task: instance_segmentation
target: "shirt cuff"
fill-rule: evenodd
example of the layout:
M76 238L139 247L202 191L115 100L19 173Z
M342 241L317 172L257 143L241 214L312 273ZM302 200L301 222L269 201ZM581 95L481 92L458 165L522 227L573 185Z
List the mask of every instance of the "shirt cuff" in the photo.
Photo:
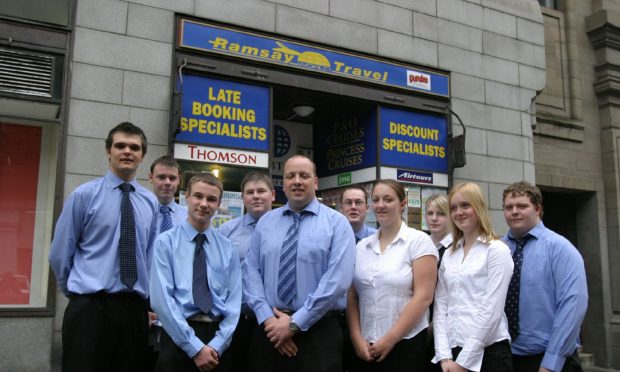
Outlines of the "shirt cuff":
M295 322L302 331L307 331L310 327L313 324L307 324L310 323L311 314L307 311L305 307L302 306L300 309L291 316L293 318Z
M204 344L198 337L194 336L186 343L182 345L179 345L182 350L191 358L192 358L201 350L204 345Z
M224 349L223 351L224 340L222 339L216 335L211 341L209 341L207 345L215 350L220 356L223 355Z
M562 370L565 363L566 358L562 356L553 354L547 352L544 356L541 365L541 367L548 369L552 371L560 371Z
M257 323L260 324L264 323L264 321L271 317L275 316L271 308L267 305L260 305L258 309L257 309L255 313L257 318Z

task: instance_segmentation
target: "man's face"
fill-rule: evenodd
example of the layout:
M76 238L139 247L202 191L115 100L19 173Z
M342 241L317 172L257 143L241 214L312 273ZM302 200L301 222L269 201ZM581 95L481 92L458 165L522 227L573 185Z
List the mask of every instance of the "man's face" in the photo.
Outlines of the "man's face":
M365 221L369 207L362 191L355 189L347 189L342 196L342 203L341 208L342 212L346 217L351 225L360 227Z
M154 167L153 172L149 175L149 179L153 187L153 191L157 198L160 204L165 205L169 204L173 199L178 187L180 180L178 168L165 166L159 164Z
M113 173L124 180L128 181L134 178L139 165L143 160L143 150L141 144L141 137L138 135L130 134L122 132L113 133L111 149L107 151L107 156L109 160L109 166Z
M283 188L289 204L292 210L297 211L303 210L315 197L316 190L318 189L318 179L314 173L312 164L310 160L302 157L295 157L290 159L285 163L284 170Z
M505 219L513 235L518 238L522 237L535 227L540 220L540 214L541 210L539 206L534 205L526 195L508 194L504 200L504 213Z
M193 227L200 232L205 230L209 227L210 221L212 217L219 207L220 203L220 190L215 186L202 182L197 182L192 185L191 190L187 198L188 210L188 220Z
M244 185L243 198L244 205L250 215L255 219L259 219L262 215L271 210L272 203L275 199L275 191L270 190L269 186L264 181L249 181Z

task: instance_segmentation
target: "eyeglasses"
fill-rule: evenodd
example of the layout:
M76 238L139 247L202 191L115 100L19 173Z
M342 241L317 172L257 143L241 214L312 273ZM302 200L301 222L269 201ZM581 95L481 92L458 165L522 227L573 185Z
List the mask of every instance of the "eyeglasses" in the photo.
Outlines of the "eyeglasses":
M350 207L354 205L357 207L360 207L366 204L366 202L362 200L345 200L342 204L346 206Z

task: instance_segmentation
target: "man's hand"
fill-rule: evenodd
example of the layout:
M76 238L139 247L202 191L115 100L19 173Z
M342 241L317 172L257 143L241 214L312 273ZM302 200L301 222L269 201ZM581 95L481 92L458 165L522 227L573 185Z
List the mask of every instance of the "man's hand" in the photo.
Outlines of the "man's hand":
M207 345L204 345L201 349L193 358L194 362L199 370L203 372L212 370L218 366L219 362L219 357L218 353L214 349Z
M283 313L276 308L273 308L274 313L275 317L270 318L265 321L265 332L267 333L267 337L274 345L276 349L279 349L284 343L292 338L293 334L289 328L290 318L287 314Z
M292 338L284 342L276 349L281 353L279 354L285 355L289 357L295 357L298 350L298 349L295 343Z
M552 371L543 367L540 367L539 370L539 372L552 372Z
M156 313L154 312L150 312L149 310L148 315L148 323L149 327L152 327L154 322L157 321L158 317Z

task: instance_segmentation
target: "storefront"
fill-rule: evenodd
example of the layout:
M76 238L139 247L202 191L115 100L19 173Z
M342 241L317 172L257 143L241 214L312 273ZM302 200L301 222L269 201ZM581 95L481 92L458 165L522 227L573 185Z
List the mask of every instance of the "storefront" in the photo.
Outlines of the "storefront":
M283 163L293 154L303 154L315 160L319 182L319 198L328 205L339 207L340 194L346 185L361 184L370 189L373 181L380 178L396 179L407 186L408 208L404 216L411 226L423 229L422 207L426 198L434 193L446 193L453 165L450 143L452 132L448 106L450 82L447 73L302 41L201 20L178 17L175 64L175 95L172 113L171 146L184 171L184 181L195 172L211 171L220 177L226 190L220 222L243 213L239 206L239 183L248 169L260 169L270 173L277 188L277 204L286 203L281 186ZM374 224L372 214L367 222Z

